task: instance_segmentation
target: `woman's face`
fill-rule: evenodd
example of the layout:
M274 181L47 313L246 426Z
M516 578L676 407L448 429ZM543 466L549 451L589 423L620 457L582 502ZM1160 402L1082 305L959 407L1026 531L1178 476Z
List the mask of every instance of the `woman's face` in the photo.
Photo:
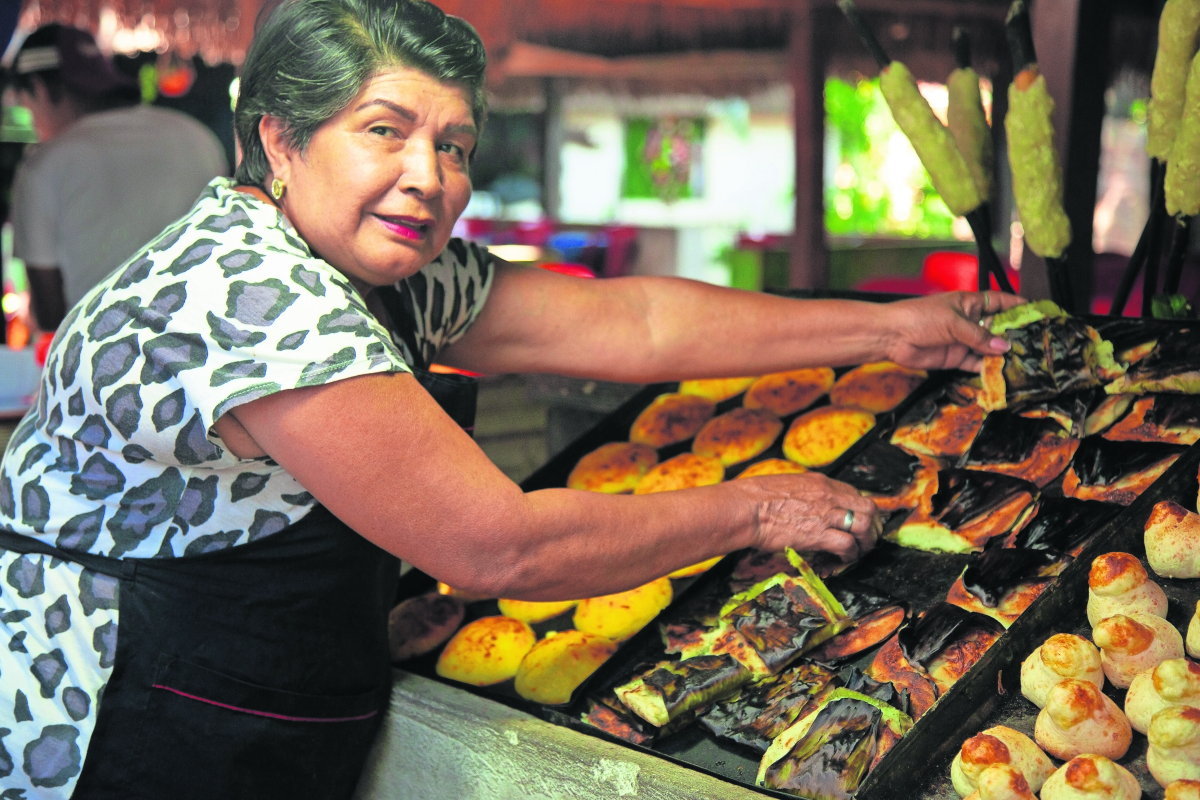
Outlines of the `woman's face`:
M472 190L467 161L478 136L467 90L404 66L385 69L366 82L356 99L317 129L303 155L286 148L271 148L265 120L263 136L275 177L282 179L287 189L280 203L287 217L314 251L361 287L386 285L411 275L433 260L446 246L455 222L468 203Z

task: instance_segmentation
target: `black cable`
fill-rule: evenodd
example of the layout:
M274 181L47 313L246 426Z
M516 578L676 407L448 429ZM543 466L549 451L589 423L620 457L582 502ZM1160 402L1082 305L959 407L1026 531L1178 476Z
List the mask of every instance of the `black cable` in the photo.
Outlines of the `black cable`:
M1163 187L1163 166L1158 159L1152 159L1150 175L1151 181L1151 198L1150 213L1134 251L1131 255L1117 288L1109 315L1116 317L1122 316L1137 278L1145 262L1149 240L1149 233L1155 214L1154 210L1160 204Z
M1163 292L1168 295L1177 294L1179 287L1183 266L1186 259L1190 238L1191 217L1176 217L1171 246L1166 263Z
M1010 7L1005 23L1006 34L1013 62L1013 75L1017 74L1031 66L1036 66L1037 60L1032 34L1028 8L1023 0L1015 0Z
M957 67L961 69L967 69L971 67L972 63L971 42L969 32L964 28L960 26L955 26L952 33L952 42L954 50L955 59Z
M981 292L990 289L990 282L987 277L988 272L995 276L998 285L1001 290L1010 293L1014 293L1014 289L1009 281L993 245L987 204L985 203L965 215L975 237L977 246L979 265L978 287Z
M857 33L863 43L881 69L886 67L891 63L891 59L886 54L868 23L863 18L852 0L838 0L838 6Z

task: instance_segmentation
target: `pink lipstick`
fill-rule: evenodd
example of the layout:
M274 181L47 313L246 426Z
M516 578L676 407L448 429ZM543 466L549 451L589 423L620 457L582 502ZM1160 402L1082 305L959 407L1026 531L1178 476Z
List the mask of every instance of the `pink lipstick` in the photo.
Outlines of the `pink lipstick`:
M432 226L432 220L403 216L389 216L375 215L388 230L403 238L416 241L423 238Z

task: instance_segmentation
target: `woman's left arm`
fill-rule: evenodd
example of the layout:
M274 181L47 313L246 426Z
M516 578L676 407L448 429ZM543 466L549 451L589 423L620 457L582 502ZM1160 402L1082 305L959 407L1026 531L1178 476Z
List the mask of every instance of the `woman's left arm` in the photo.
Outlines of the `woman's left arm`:
M980 355L1005 351L1008 346L977 323L984 316L1024 302L1021 298L997 292L976 293L956 292L885 304L843 300L798 300L761 293L724 288L679 278L649 277L585 280L534 268L522 268L498 261L494 284L480 316L465 336L438 356L443 363L473 371L545 373L630 382L752 375L805 367L847 365L887 359L914 368L958 368L977 371Z

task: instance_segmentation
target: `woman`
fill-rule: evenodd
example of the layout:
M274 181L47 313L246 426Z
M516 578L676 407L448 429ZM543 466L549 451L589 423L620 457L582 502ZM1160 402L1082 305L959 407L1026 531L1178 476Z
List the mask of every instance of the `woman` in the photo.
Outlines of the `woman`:
M235 122L244 157L234 183L215 179L190 213L106 279L71 312L56 335L37 405L11 439L0 475L0 565L9 648L0 650L6 700L0 707L10 780L34 797L338 797L350 794L390 688L384 622L401 557L452 585L482 594L542 601L622 591L692 563L744 547L822 549L851 560L872 547L873 505L850 488L816 474L774 477L642 497L618 497L559 489L524 494L497 470L413 374L432 360L487 372L549 372L630 382L742 374L889 358L915 367L977 367L980 354L1004 349L976 324L984 312L1020 302L1011 296L959 294L883 306L831 301L800 302L667 279L578 280L504 264L449 235L470 194L469 163L484 116L482 45L468 25L419 0L296 0L275 10L247 54Z

